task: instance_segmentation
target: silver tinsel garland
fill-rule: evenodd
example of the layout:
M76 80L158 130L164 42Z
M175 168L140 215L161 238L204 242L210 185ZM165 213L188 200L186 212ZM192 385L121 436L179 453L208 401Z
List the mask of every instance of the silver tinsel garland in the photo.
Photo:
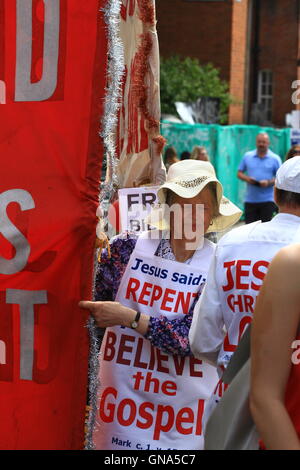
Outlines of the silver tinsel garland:
M102 130L99 134L103 139L107 165L110 176L107 186L103 185L100 195L100 204L106 196L111 197L111 192L107 193L108 191L115 190L118 185L116 170L117 164L115 135L118 122L118 113L121 103L120 97L122 96L122 81L125 69L123 44L120 39L119 34L121 0L108 0L106 7L103 9L105 21L107 25L108 41L108 69L107 73L108 85L106 93L104 111L102 123Z
M120 107L122 92L122 81L125 68L123 46L119 36L119 31L121 0L108 0L103 10L105 22L107 26L108 48L108 60L107 79L108 85L106 91L104 110L102 121L102 128L100 135L103 140L104 148L109 177L105 182L101 184L99 200L99 206L101 210L105 229L105 220L107 216L107 208L113 194L118 186L117 174L116 172L117 162L115 136L118 122L118 112ZM97 420L98 404L98 396L99 382L98 378L99 368L99 360L98 356L99 344L96 325L94 319L90 318L87 326L89 330L90 340L89 377L89 395L91 408L87 425L85 450L91 450L95 448L92 437ZM94 289L97 266L97 262L95 258L94 273ZM94 291L93 289L93 299L95 299Z

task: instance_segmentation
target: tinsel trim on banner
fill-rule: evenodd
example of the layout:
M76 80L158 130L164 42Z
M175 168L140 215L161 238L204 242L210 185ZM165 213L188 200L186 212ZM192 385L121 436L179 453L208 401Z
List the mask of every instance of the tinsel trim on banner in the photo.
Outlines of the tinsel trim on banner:
M117 174L116 170L118 163L116 148L116 130L118 122L118 112L121 106L122 88L122 83L125 67L123 46L119 35L121 0L107 0L107 4L103 9L105 21L107 26L108 46L108 64L107 79L108 85L106 93L104 110L100 135L103 139L107 166L107 178L101 185L98 214L102 224L101 230L106 230L105 223L107 217L107 209L104 201L110 201L118 186ZM160 155L166 142L165 138L159 134L159 121L152 116L147 107L148 98L147 87L145 83L145 78L149 69L149 59L153 45L150 29L155 27L155 17L154 0L138 0L139 18L143 22L144 32L141 36L141 43L136 55L137 65L136 73L133 79L136 105L140 110L147 122L147 130L152 141L156 146L156 151ZM97 423L99 382L98 378L99 370L99 344L96 325L94 319L90 318L88 325L90 336L89 385L90 407L86 435L85 448L92 451L95 447L93 441L93 432ZM95 257L94 273L97 273L97 258Z
M119 37L119 31L121 0L108 0L106 6L102 9L107 27L108 47L107 86L102 123L102 131L99 133L103 140L104 148L104 154L106 158L107 166L107 178L100 188L99 205L100 215L102 219L103 230L105 230L105 220L107 216L107 209L105 206L105 201L109 202L118 185L116 173L117 162L115 140L115 134L118 121L118 111L120 107L122 92L122 81L125 68L123 46ZM99 343L96 324L94 319L90 318L87 326L89 331L90 339L89 376L89 402L90 408L85 439L85 450L92 450L95 448L92 437L96 422L98 407L98 396L99 382L98 378L99 368L99 360L98 355L99 347ZM95 299L95 280L97 269L97 259L95 256L93 291L93 299Z
M108 177L101 188L100 197L100 206L105 198L110 200L112 194L116 189L118 185L116 170L117 164L115 137L118 120L118 112L121 104L122 88L122 81L125 69L124 58L124 52L122 43L119 37L120 11L121 5L121 0L108 0L107 4L103 9L105 22L107 26L108 46L107 80L108 84L106 94L102 124L102 130L99 134L103 139L105 153L108 171Z

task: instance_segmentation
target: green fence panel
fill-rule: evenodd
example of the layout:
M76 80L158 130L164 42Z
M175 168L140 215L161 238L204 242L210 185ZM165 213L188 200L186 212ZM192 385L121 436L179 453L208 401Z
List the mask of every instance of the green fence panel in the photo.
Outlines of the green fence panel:
M225 195L229 198L242 209L247 184L237 178L237 173L239 164L243 156L247 151L254 150L256 146L256 137L259 132L266 132L270 138L270 149L277 154L284 160L285 155L290 147L290 129L278 129L262 127L251 125L234 125L230 126L208 125L197 124L193 125L163 121L161 130L162 134L167 140L167 145L173 145L176 149L179 156L182 151L188 150L190 153L195 145L205 146L209 154L211 163L214 165L217 175L223 186Z
M210 125L210 126L199 124L192 125L188 124L171 123L163 121L161 128L162 135L167 139L167 146L175 146L178 156L184 151L192 152L194 146L204 146L210 156L212 164L214 164L215 154L216 156L217 134L218 125Z

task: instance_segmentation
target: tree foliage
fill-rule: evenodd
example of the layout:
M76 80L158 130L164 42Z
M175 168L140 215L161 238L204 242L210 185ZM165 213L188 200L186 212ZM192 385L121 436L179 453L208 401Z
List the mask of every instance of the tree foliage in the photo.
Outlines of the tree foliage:
M166 59L161 58L160 79L161 101L161 112L164 114L173 114L177 115L175 104L176 101L185 102L194 102L200 97L209 97L220 98L221 102L220 107L220 123L225 124L228 118L228 110L229 104L233 101L228 91L229 87L227 82L222 80L219 75L219 70L210 63L200 66L199 59L187 57L183 59L178 56L172 56Z

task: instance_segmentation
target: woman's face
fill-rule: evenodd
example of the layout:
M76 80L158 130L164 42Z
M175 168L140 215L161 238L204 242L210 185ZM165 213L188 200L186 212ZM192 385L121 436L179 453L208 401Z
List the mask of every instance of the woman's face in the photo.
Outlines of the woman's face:
M199 149L198 148L197 160L208 161L208 155L206 151L207 150L201 149L203 150Z
M175 155L171 155L167 158L166 163L171 164L175 163L179 161L178 157Z
M293 156L300 155L300 146L298 145L294 147L293 150Z
M171 218L171 230L175 228L177 224L181 223L182 233L189 236L185 237L191 239L191 235L197 233L197 236L203 236L207 231L213 217L214 207L214 200L212 192L209 187L205 187L198 195L192 198L185 198L181 197L176 194L173 194L171 206L178 204L181 209L182 218L177 221L177 217Z

